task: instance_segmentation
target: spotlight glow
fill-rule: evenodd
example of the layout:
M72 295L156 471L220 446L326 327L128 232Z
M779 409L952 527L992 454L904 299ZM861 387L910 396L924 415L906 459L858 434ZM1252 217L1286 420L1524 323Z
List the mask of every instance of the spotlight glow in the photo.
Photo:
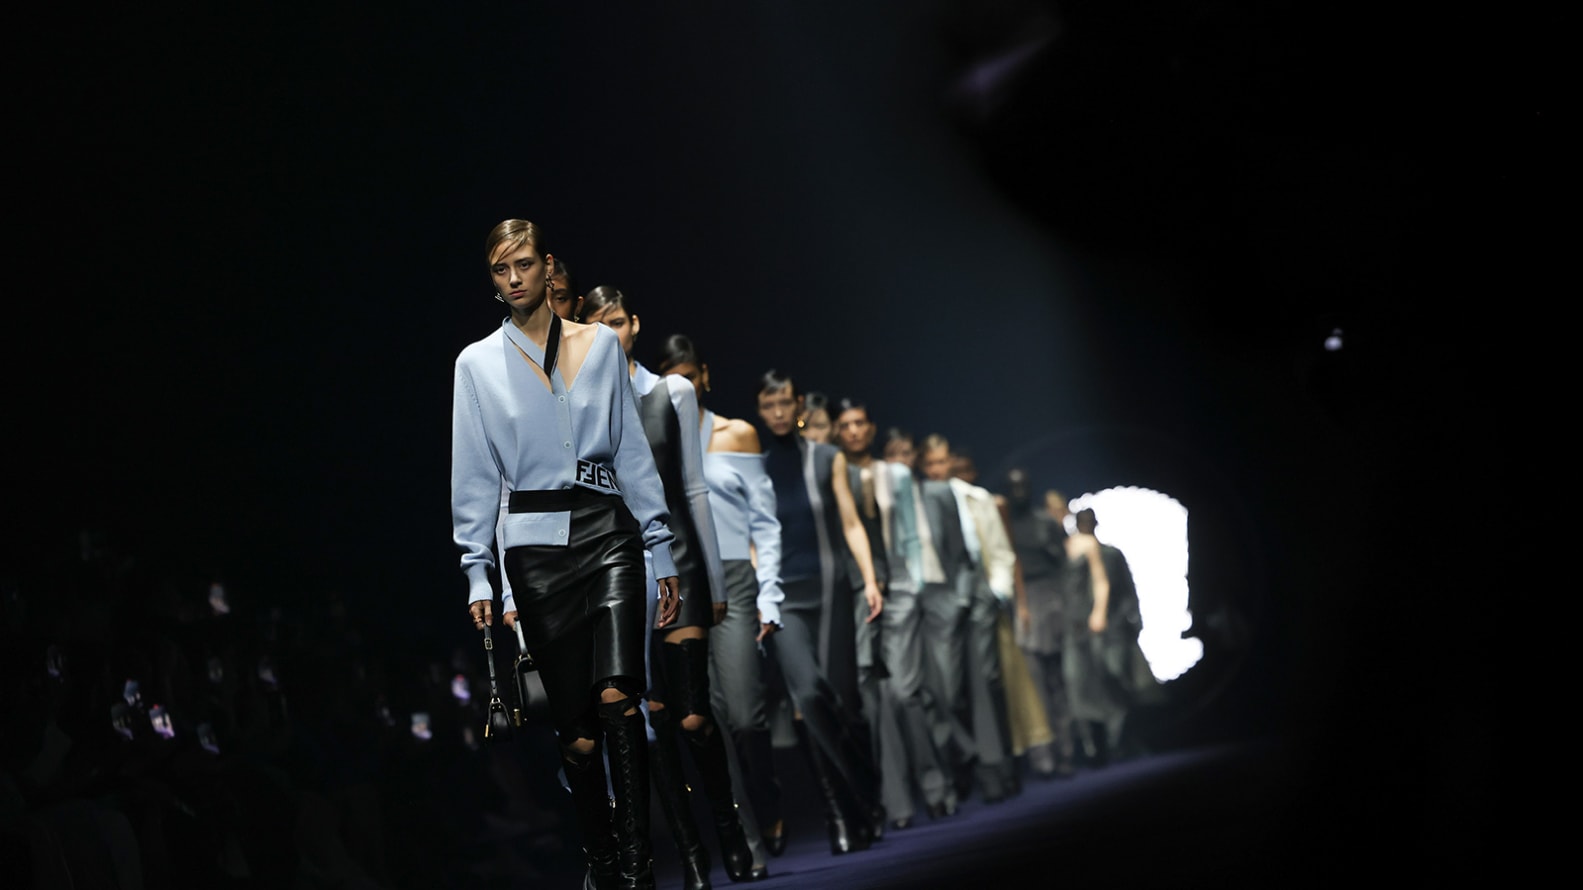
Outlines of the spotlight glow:
M1173 498L1160 492L1131 486L1113 488L1072 498L1068 504L1072 515L1085 508L1093 508L1097 520L1096 537L1101 541L1123 551L1135 579L1143 625L1138 641L1155 677L1163 682L1180 676L1203 657L1203 641L1180 636L1192 624L1189 610L1187 510ZM1071 515L1067 519L1068 531L1075 531Z

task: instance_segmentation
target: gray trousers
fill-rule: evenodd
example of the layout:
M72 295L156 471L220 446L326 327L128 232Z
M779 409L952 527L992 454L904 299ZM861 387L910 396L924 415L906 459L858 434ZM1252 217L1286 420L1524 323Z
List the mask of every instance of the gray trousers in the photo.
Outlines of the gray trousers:
M730 560L723 563L728 595L727 615L724 620L709 630L712 704L715 712L729 731L769 728L766 688L763 663L764 655L756 639L760 626L757 608L758 584L754 568L748 560Z
M1001 603L985 581L976 585L969 603L965 629L966 674L972 734L981 790L987 795L1005 795L1011 768L1009 719L1005 694L998 635Z
M796 712L800 715L812 741L835 768L839 779L857 794L866 797L874 765L867 751L858 752L850 745L851 735L847 711L818 663L819 611L817 607L801 607L790 595L782 610L782 629L768 638L766 649L774 659L778 670L773 672Z
M924 654L924 684L932 701L930 720L935 744L948 765L954 769L971 761L976 755L976 745L968 728L966 629L969 603L953 584L925 584L919 595L922 646Z
M884 608L876 624L886 677L873 679L871 695L880 768L882 802L890 819L909 819L915 814L917 798L930 806L943 803L955 793L948 780L932 732L930 716L935 707L928 688L923 631L924 617L920 596L911 590L887 590Z
M728 560L723 563L727 592L727 617L709 630L711 703L721 729L733 735L744 730L769 730L767 686L764 677L764 655L756 639L760 626L757 603L758 584L755 570L750 560ZM766 865L767 858L757 814L753 810L736 745L726 744L733 793L755 865ZM768 781L773 777L758 777Z

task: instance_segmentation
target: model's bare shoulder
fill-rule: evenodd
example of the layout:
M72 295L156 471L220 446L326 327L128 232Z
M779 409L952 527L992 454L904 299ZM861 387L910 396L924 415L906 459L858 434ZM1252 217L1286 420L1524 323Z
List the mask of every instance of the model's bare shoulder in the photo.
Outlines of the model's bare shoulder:
M712 450L730 452L757 454L762 452L761 444L755 427L747 421L733 418L722 418L717 416L712 434Z
M1090 534L1079 532L1072 534L1069 538L1072 542L1075 554L1086 555L1098 552L1098 539Z

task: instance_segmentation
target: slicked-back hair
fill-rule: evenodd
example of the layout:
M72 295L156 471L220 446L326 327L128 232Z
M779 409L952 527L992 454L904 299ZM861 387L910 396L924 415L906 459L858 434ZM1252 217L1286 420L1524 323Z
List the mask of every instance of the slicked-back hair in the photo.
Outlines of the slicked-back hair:
M761 375L757 391L758 397L769 393L776 392L789 387L793 398L797 397L799 393L792 378L777 369L771 368Z
M614 307L625 311L629 316L634 314L628 300L620 290L608 285L601 285L594 288L583 296L582 315L586 318L594 316L608 307Z
M693 364L701 370L703 365L693 341L685 334L671 334L663 341L657 367L660 374L664 374L672 368L684 364Z
M842 414L848 411L857 410L864 412L866 418L872 422L873 418L868 406L863 402L851 396L844 396L836 404L833 416L838 418Z
M531 221L520 219L508 219L502 221L492 228L486 237L485 260L487 269L491 267L493 258L499 245L508 244L512 252L519 249L525 244L531 243L542 257L544 253L544 243L541 229Z
M553 273L551 277L560 279L564 281L566 285L566 289L575 293L573 282L570 272L569 267L563 259L556 257L554 264Z

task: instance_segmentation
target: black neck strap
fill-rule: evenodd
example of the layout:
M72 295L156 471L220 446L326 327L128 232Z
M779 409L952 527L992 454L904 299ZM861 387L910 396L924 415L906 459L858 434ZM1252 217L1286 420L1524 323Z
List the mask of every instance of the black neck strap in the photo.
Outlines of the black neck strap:
M552 312L545 348L545 358L543 370L547 378L552 376L555 368L559 347L562 321L560 316Z

